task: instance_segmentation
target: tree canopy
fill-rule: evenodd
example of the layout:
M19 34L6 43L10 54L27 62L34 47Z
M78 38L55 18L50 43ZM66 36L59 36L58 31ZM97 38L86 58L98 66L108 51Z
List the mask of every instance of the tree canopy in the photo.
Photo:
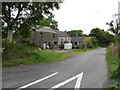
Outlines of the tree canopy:
M72 37L79 37L83 35L83 31L81 30L73 30L69 31L66 33Z
M96 37L98 44L98 45L102 46L106 46L113 41L114 41L114 36L108 32L103 30L104 29L97 28L93 28L90 33L90 36L95 37Z
M118 25L120 25L119 18L117 14L114 14L116 15L112 15L114 16L114 20L110 21L112 22L108 22L105 24L110 26L109 27L108 31L112 32L114 35L118 35L119 33L119 29L120 29Z

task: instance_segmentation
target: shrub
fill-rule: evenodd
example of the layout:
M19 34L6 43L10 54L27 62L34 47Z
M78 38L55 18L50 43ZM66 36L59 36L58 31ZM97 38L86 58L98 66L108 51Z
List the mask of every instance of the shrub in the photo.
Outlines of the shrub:
M5 49L2 54L2 59L3 61L7 60L20 59L24 58L25 56L27 59L26 53L34 51L36 47L32 46L30 46L23 44L24 45L20 44L15 44L11 43L13 44L8 44L6 43L4 47L5 47Z
M98 41L96 37L92 37L91 40L93 44L94 47L97 47L98 43Z
M90 39L87 43L87 47L90 48L92 48L93 47L93 43Z

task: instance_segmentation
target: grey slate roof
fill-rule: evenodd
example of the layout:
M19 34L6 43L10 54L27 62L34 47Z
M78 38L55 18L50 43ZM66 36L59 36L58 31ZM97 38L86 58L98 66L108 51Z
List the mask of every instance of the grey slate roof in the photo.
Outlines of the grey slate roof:
M55 31L58 35L58 37L70 37L68 34L62 31Z
M44 28L39 28L35 30L38 32L47 32L52 33L56 33L54 30L48 27L42 27Z
M83 42L84 41L84 37L71 37L71 41L74 42Z

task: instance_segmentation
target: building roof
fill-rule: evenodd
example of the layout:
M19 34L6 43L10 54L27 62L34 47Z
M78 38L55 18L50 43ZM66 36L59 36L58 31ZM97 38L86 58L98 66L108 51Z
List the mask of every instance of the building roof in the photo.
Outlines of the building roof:
M71 37L71 41L74 42L83 42L84 41L84 37Z
M70 37L68 34L62 31L55 31L58 35L58 37Z
M54 30L48 27L44 27L42 28L37 28L36 31L39 32L47 32L52 33L56 33Z

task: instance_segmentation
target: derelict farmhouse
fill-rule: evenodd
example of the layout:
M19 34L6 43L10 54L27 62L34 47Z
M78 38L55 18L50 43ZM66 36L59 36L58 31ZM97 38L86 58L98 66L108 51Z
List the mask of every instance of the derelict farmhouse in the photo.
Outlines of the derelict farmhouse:
M40 28L36 28L34 34L33 32L32 43L33 43L43 49L79 49L86 48L86 40L90 39L92 37L70 37L66 32L54 30L48 27L44 27Z

